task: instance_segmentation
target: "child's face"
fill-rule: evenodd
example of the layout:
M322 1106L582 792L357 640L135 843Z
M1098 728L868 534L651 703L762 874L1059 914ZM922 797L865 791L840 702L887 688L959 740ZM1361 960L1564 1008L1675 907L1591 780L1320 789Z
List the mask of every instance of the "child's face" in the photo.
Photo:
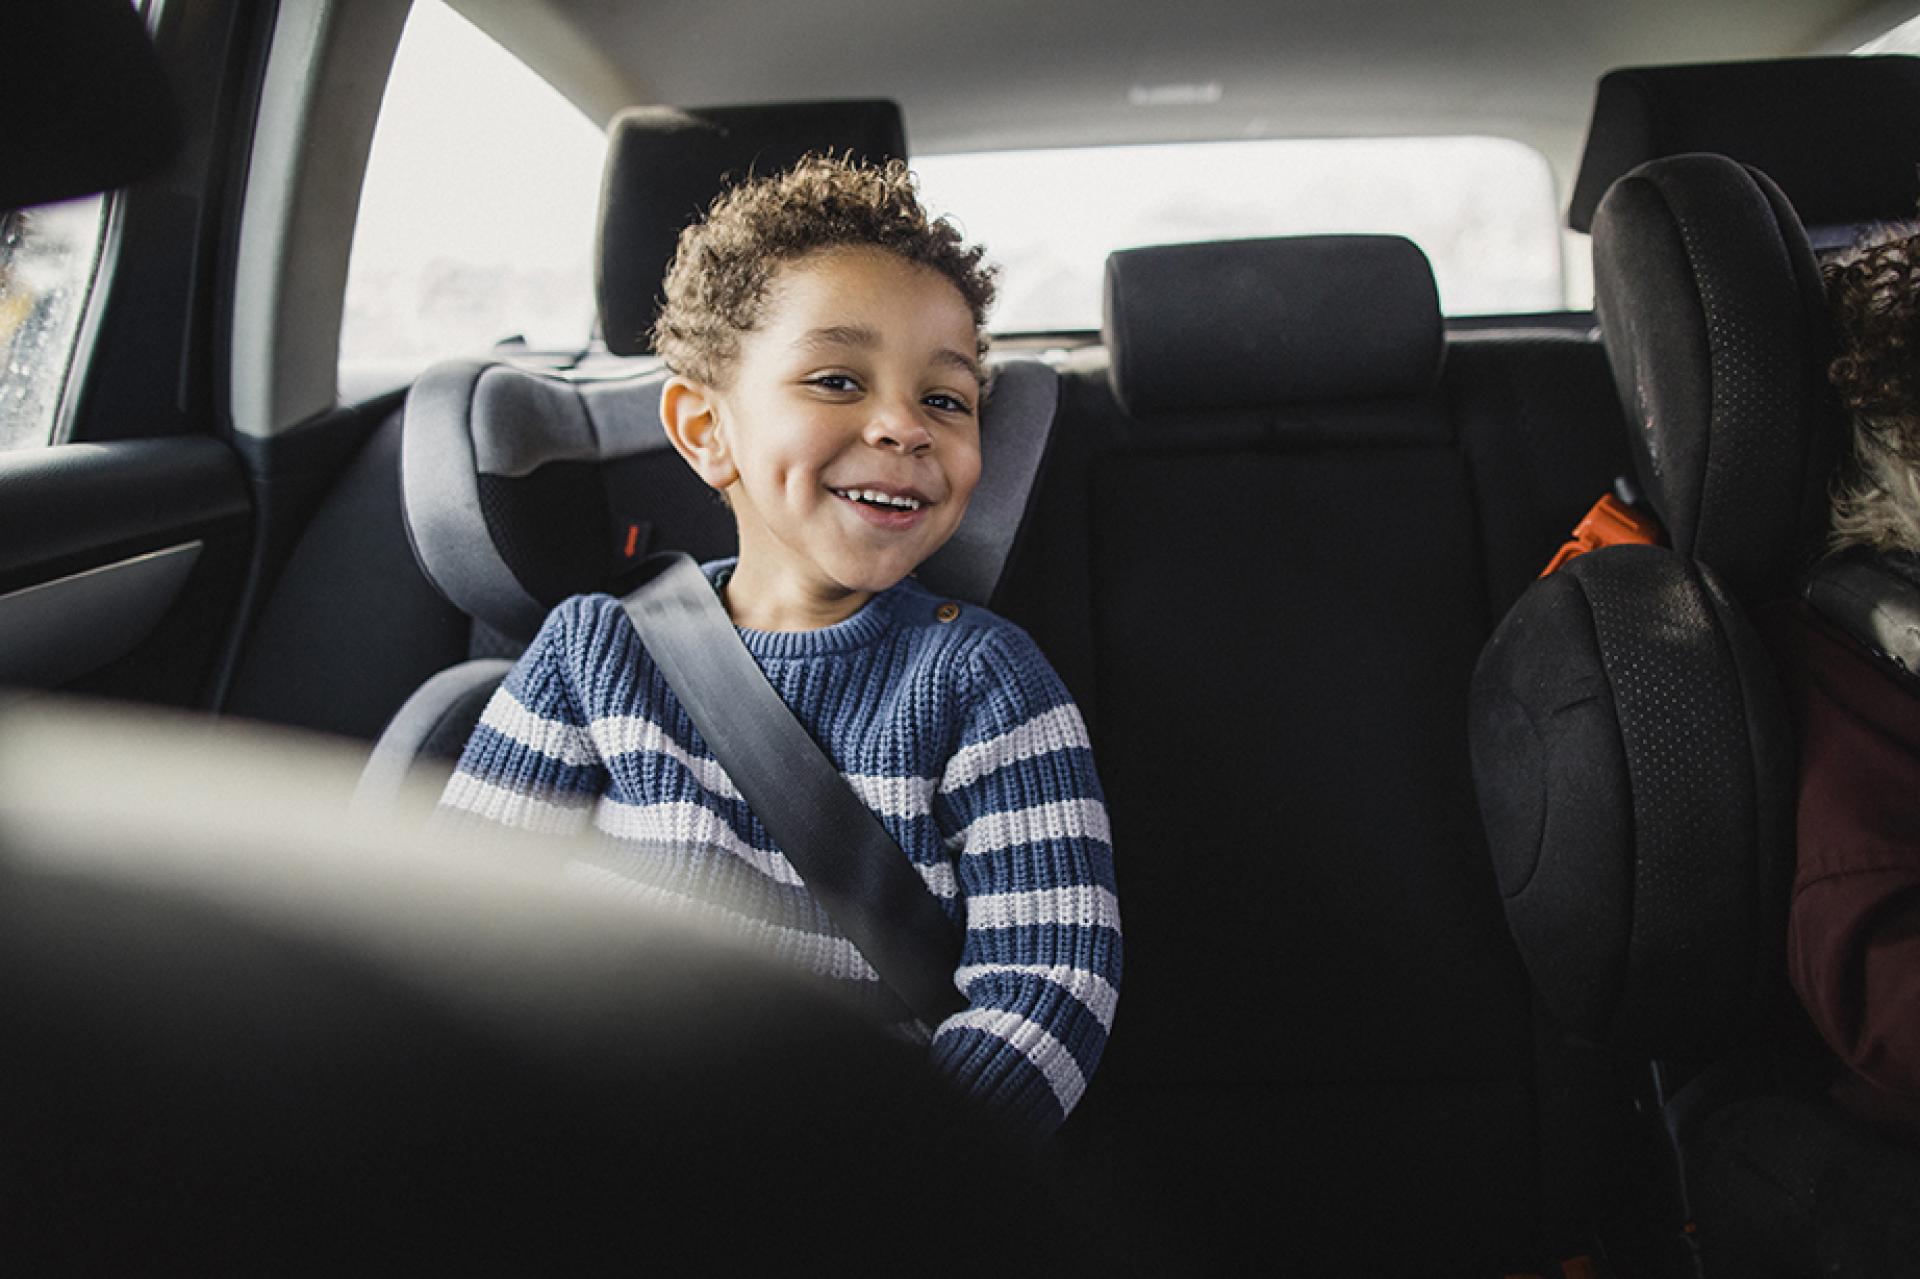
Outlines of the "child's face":
M718 417L713 432L730 457L732 482L724 485L739 526L741 559L733 581L853 607L903 578L948 540L958 525L980 474L976 330L969 307L952 283L936 272L878 249L823 250L782 267L773 278L761 326L743 336L729 387L709 392Z

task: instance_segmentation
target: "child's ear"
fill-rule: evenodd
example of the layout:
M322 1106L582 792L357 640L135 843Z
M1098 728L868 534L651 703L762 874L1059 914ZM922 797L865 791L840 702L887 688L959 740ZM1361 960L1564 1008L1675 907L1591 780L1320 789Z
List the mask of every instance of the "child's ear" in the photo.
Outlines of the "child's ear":
M711 387L680 375L673 375L663 385L660 404L661 419L670 443L706 484L717 490L726 490L738 477L738 470L733 461L719 418L719 397Z

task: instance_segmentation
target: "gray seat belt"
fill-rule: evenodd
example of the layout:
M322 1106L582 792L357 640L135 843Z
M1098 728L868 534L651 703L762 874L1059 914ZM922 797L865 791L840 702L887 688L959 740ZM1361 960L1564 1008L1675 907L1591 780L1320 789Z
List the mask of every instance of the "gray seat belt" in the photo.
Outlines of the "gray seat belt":
M688 555L665 551L642 562L643 581L622 602L650 655L726 773L821 905L914 1016L931 1027L967 1005L952 980L961 955L961 935L901 849L779 697L741 640L708 578Z

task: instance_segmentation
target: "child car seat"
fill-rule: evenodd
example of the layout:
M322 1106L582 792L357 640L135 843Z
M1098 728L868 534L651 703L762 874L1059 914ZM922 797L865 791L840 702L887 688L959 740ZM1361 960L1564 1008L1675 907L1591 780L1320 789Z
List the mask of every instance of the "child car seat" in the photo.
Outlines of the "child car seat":
M1880 1201L1846 1192L1830 1173L1865 1149L1920 1204L1920 1166L1791 1087L1779 1050L1799 1025L1783 979L1786 907L1792 872L1793 751L1777 682L1742 607L1784 590L1818 535L1834 416L1823 378L1824 304L1811 253L1794 211L1765 176L1718 155L1686 155L1645 164L1616 183L1594 215L1595 271L1601 329L1634 432L1633 458L1643 490L1669 530L1673 548L1619 547L1584 556L1532 587L1501 624L1475 671L1471 729L1475 779L1508 918L1536 990L1567 1032L1690 1081L1668 1110L1700 1246L1713 1274L1873 1273L1914 1238L1915 1211L1882 1216Z
M556 374L494 362L454 361L427 370L408 395L402 439L402 492L409 538L424 573L451 603L519 648L531 639L550 607L574 593L626 590L628 572L649 550L678 549L706 559L732 553L732 518L672 451L658 419L658 399L667 371L652 360L592 374ZM639 353L675 238L733 175L778 170L810 150L832 149L880 158L904 152L897 106L888 101L708 109L693 113L653 107L624 113L612 129L599 232L602 324L615 353ZM1038 359L990 360L992 383L981 414L983 472L965 519L948 544L919 570L919 579L937 592L980 604L989 601L1013 548L1044 456L1057 398L1055 373ZM363 776L362 799L388 801L418 760L455 758L510 662L483 657L439 672L409 697L384 730Z

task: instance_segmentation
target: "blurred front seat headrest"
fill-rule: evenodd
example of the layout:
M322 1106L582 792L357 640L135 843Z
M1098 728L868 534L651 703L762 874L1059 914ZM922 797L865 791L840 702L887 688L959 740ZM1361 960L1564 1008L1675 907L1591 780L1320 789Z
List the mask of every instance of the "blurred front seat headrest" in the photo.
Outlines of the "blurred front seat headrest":
M10 7L4 29L9 55L0 92L0 212L77 197L128 184L157 170L171 158L178 146L176 118L166 82L138 11L125 0L46 0Z

